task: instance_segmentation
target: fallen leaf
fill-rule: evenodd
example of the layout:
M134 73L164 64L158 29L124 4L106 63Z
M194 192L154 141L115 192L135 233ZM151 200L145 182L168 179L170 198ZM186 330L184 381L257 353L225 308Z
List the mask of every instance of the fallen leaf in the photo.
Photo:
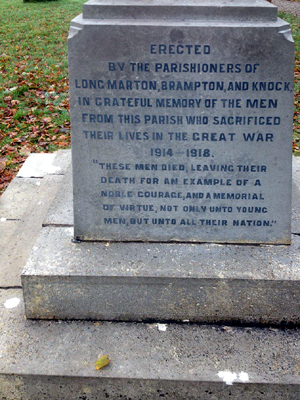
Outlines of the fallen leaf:
M31 152L31 148L28 146L24 146L22 147L21 147L19 151L20 155L25 156L29 156Z
M110 362L110 360L107 355L104 355L100 357L96 362L96 370L99 370L103 368L109 364Z
M4 170L6 167L7 163L7 159L5 157L1 157L0 160L0 172Z

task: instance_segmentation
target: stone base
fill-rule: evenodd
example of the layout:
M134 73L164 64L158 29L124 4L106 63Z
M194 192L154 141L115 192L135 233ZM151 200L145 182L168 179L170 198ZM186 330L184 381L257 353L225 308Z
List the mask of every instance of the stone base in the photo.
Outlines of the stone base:
M72 238L73 233L70 207L71 189L67 179L61 188L55 203L56 211L51 207L43 229L35 244L22 276L26 312L27 318L58 319L77 319L131 321L178 321L242 323L281 324L300 324L300 238L298 206L293 206L293 229L294 233L291 246L262 245L258 246L204 244L87 242L73 243ZM294 171L294 204L299 204L299 160L295 160Z
M21 273L28 258L36 239L40 232L42 224L49 208L56 196L58 190L70 165L70 150L61 150L56 153L45 153L31 154L27 159L17 176L9 186L5 192L0 198L0 288L17 287L21 287Z
M294 236L292 246L244 246L203 244L115 243L72 243L72 228L46 227L35 244L34 249L22 275L27 318L112 320L125 321L168 320L177 321L187 320L201 322L211 322L270 323L277 324L289 322L300 323L300 237Z
M165 399L172 400L298 400L300 391L300 338L298 329L288 329L197 325L189 323L174 324L74 321L48 321L28 320L24 319L24 306L21 288L10 289L2 283L0 289L0 316L1 324L0 347L0 400L102 400L106 399L141 400ZM70 223L70 204L59 200L69 198L70 192L60 193L54 204L59 205L55 216L51 207L45 223L50 226L42 229L42 235L31 251L40 255L41 266L44 253L36 247L47 233L56 232L56 248L65 247L64 243L59 244L60 237L71 247L77 249L77 254L88 254L88 243L71 244L71 228L62 226ZM32 206L32 198L23 194L31 191L32 183L26 180L39 178L25 178L20 195L16 195L16 186L10 186L0 200L0 209L2 213L3 226L10 221L19 223L20 232L33 221L22 216L19 206ZM29 252L36 232L26 228L28 240L15 243L15 254L7 252L6 263L15 264L11 259L18 251ZM280 276L280 270L289 264L285 259L287 246L265 246L255 248L270 251L277 250L282 256L277 266L276 276ZM145 245L144 255L134 261L132 272L140 266L142 270L147 258L155 259L155 251ZM103 370L95 371L95 363L98 356L107 354L112 362ZM176 278L176 270L181 261L173 255L174 262L166 268ZM43 193L38 192L34 201L46 212L49 204L41 201ZM19 273L17 269L10 268L10 279L17 284ZM117 247L107 246L99 244L103 251L112 256ZM163 265L161 257L151 271L153 277ZM15 231L11 234L6 229L7 243L13 242ZM271 282L273 278L260 268L260 275ZM296 233L299 220L294 212L293 228ZM219 249L218 254L224 254L225 247L214 245L214 249ZM257 252L257 258L244 262L260 265ZM51 252L55 245L47 250L47 243L42 243L44 249ZM294 169L300 172L300 158ZM46 269L51 270L57 260L48 265ZM50 186L45 174L45 189ZM295 280L296 275L291 274L290 281ZM193 259L199 263L203 256ZM94 302L91 294L88 305ZM300 184L300 173L295 176ZM10 208L7 201L13 197ZM71 290L81 291L79 286ZM293 239L294 252L297 245ZM211 274L208 269L203 276ZM27 168L31 157L25 163ZM179 249L177 255L185 252ZM71 305L77 308L77 301ZM290 296L291 304L296 303ZM51 189L52 196L54 192L54 185ZM208 263L208 250L205 259ZM224 265L221 273L227 270ZM40 307L44 300L40 298ZM111 268L110 275L115 274Z
M108 399L143 400L161 399L178 400L276 400L282 399L298 400L300 389L299 365L300 361L300 335L298 330L289 330L203 326L188 324L110 323L88 322L25 321L23 314L22 290L0 290L0 312L1 324L0 347L1 351L0 364L0 398L4 400L100 400ZM111 360L110 365L99 371L95 370L96 359L102 355L108 355ZM20 303L12 309L7 308L10 299L21 299Z

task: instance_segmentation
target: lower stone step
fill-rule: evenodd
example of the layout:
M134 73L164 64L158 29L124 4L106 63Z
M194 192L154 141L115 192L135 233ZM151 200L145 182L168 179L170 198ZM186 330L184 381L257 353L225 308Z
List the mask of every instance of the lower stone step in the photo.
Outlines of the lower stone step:
M206 244L120 243L72 243L72 228L64 227L44 227L36 242L22 275L27 318L108 320L127 321L178 321L209 322L278 324L287 323L296 324L300 322L300 236L294 235L291 246L253 246Z
M293 158L293 233L291 246L277 245L246 246L242 245L170 243L91 243L87 242L72 243L73 233L71 176L67 175L49 212L22 275L27 318L77 319L131 321L176 321L189 320L195 322L225 323L296 324L300 323L300 170L300 159Z
M274 329L244 328L190 324L132 323L122 323L79 321L66 322L56 321L34 321L24 319L22 290L0 290L0 315L1 325L0 348L0 400L98 400L107 399L146 400L150 399L189 400L245 400L276 399L299 400L300 386L300 331L295 329L278 330ZM100 355L108 355L111 361L108 366L98 371L94 370L96 361Z

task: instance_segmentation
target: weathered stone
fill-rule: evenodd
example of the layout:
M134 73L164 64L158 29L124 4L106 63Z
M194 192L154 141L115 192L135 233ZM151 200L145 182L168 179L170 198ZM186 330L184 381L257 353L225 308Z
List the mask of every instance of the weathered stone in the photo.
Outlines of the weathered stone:
M27 317L32 318L65 318L137 320L144 319L170 319L179 320L188 319L207 322L228 321L268 323L296 323L300 322L299 295L300 291L299 258L300 211L298 206L300 189L300 178L299 159L293 157L293 231L295 235L291 246L247 246L208 244L108 243L72 243L71 185L67 182L71 176L66 176L54 201L55 207L51 207L45 221L49 222L50 227L42 230L23 275L24 294L27 306ZM57 229L62 226L69 226L69 228Z
M55 172L59 170L61 174L65 173L67 163L70 165L70 151L61 151L51 154L31 154L26 161L19 173L18 177L14 179L0 199L0 287L15 287L21 285L20 274L29 256L36 239L40 232L42 227L42 223L48 211L50 205L55 197L60 186L64 180L64 176L58 175Z
M90 1L83 6L83 13L72 21L69 38L69 54L74 192L75 237L80 240L169 241L290 244L291 220L291 156L293 97L293 42L289 25L276 17L276 7L263 0L231 2L209 1L169 2L126 1L112 2Z
M292 204L292 232L300 235L300 157L293 157L293 183Z
M44 228L25 267L22 276L22 283L26 305L26 314L28 318L86 319L133 321L148 320L161 320L209 322L269 323L276 324L287 323L300 323L300 289L299 256L300 236L294 236L292 246L248 246L204 244L126 243L71 243L72 228Z
M71 160L71 150L58 150L57 152L51 153L31 153L22 167L19 171L17 175L18 178L42 178L47 175L65 175L70 166Z
M52 203L44 221L43 222L43 226L48 226L52 225L57 226L73 226L73 203L72 180L72 171L70 167L64 179L58 192L56 197Z
M117 399L148 400L164 398L172 400L245 400L274 400L280 399L299 400L299 333L297 329L277 329L243 328L189 324L124 323L75 321L31 321L24 318L22 290L0 290L0 316L1 324L0 347L0 398L8 400L66 400L73 399L84 400ZM237 277L242 284L242 277L253 278L254 288L258 288L256 277L262 278L263 285L276 285L275 291L279 290L279 298L268 297L270 314L277 310L280 297L285 293L284 307L288 308L288 300L297 315L296 301L299 292L297 288L299 245L297 236L292 246L254 246L254 256L248 249L244 254L246 263L238 262L239 250L249 246L200 245L204 247L211 247L218 260L220 255L221 274L228 278L231 270L226 262L226 247L229 251L227 257L237 265ZM107 245L99 243L95 247L96 253L87 257L86 271L88 276L85 280L88 286L101 270L91 267L97 258L109 263L115 251L117 255L111 271L104 271L112 277L119 268L131 279L140 269L145 271L145 263L151 262L152 268L148 275L157 276L164 267L156 244L113 244ZM13 194L9 195L10 187L6 192L6 200L13 199L13 205L20 216L22 210L26 211L26 221L3 221L0 232L5 232L0 241L3 246L14 239L16 253L22 250L29 252L32 247L30 241L16 240L14 233L2 228L7 224L16 224L23 237L33 235L29 228L34 221L34 214L28 219L29 208L17 205L18 199L28 205L34 200L29 194L33 180L25 178L22 186L12 186ZM206 264L205 276L212 276L211 265L214 269L215 258L209 259L209 252L196 252L193 258L195 245L180 244L176 246L180 254L179 260L173 252L173 262L165 269L175 275L180 263L192 260L185 276L196 277L199 273L196 263ZM49 196L49 189L54 180L58 182L62 177L44 177L38 187L43 190L33 193L37 204ZM70 228L58 229L54 243L60 252L59 238L62 231L68 232L64 240L84 256L90 252L81 251L91 243L70 244L72 233ZM95 372L95 362L99 355L108 354L112 361L107 368ZM42 267L44 261L51 284L51 268L58 260L48 263L50 249L45 249L39 258ZM70 277L59 277L71 283L77 274L79 286L73 286L71 290L80 292L84 278L78 268ZM1 246L0 253L9 265L13 265L11 252L4 253ZM295 188L299 191L298 176L295 164ZM226 385L223 380L232 378L236 376L232 385ZM132 274L123 268L127 259L135 262L128 262L128 269L132 269ZM185 260L182 246L191 249ZM95 302L99 301L94 287L87 297L96 294ZM47 278L42 271L40 283L45 284ZM111 296L108 292L108 298L102 298L106 308ZM253 300L258 292L247 290ZM48 230L54 233L54 227L42 229L45 235ZM12 269L6 269L6 277L12 276ZM70 185L62 185L60 190L64 191ZM6 215L13 216L5 205ZM158 244L174 248L175 244ZM76 299L72 304L74 310L77 306ZM242 307L246 304L246 290ZM44 298L40 297L40 304L42 308ZM94 304L91 296L87 304ZM295 263L289 262L289 253ZM141 254L133 252L143 248ZM83 293L79 293L79 300L83 299ZM263 303L262 313L268 305ZM22 194L20 187L29 195ZM278 262L271 267L276 257ZM52 286L56 290L58 281ZM33 250L40 251L34 244ZM53 276L58 272L55 266ZM102 251L97 255L100 246Z
M43 221L62 181L64 176L46 176L42 179L16 178L6 191L0 201L0 287L5 287L20 286L21 282L20 275L29 256L36 239L40 233Z
M174 400L277 400L282 399L299 400L299 383L300 343L299 330L290 330L204 326L192 324L172 324L160 325L156 324L112 323L36 321L24 320L21 290L1 290L0 295L0 311L1 325L0 346L1 350L0 365L0 397L7 400L81 400L124 399L141 400L165 399ZM105 354L112 360L108 366L100 371L94 370L97 357ZM16 299L20 299L21 303L12 309L5 308L12 303L16 304Z

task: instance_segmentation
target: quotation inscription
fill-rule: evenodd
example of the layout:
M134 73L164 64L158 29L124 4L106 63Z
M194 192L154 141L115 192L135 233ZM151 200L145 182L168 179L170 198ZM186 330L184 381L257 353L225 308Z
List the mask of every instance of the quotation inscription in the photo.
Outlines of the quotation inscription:
M268 181L269 165L253 160L251 154L261 146L270 146L276 142L276 134L282 123L279 110L282 105L282 92L292 93L291 82L276 80L260 80L260 63L245 63L211 62L212 50L210 44L160 44L152 43L149 47L149 62L130 61L126 62L108 61L105 66L105 73L97 79L88 76L74 79L73 84L80 95L75 99L81 116L83 142L100 144L102 151L90 160L91 170L98 178L97 198L101 200L101 209L99 213L103 225L143 226L218 227L225 229L231 227L254 228L271 227L277 223L269 208L270 199L265 190ZM131 146L136 148L135 157L130 161L122 159L122 148L127 149ZM113 159L111 149L109 162L105 157L105 146L118 149ZM234 158L235 144L244 149L244 157ZM183 62L168 61L171 55L182 56ZM193 60L199 56L200 62L186 62L192 56Z

